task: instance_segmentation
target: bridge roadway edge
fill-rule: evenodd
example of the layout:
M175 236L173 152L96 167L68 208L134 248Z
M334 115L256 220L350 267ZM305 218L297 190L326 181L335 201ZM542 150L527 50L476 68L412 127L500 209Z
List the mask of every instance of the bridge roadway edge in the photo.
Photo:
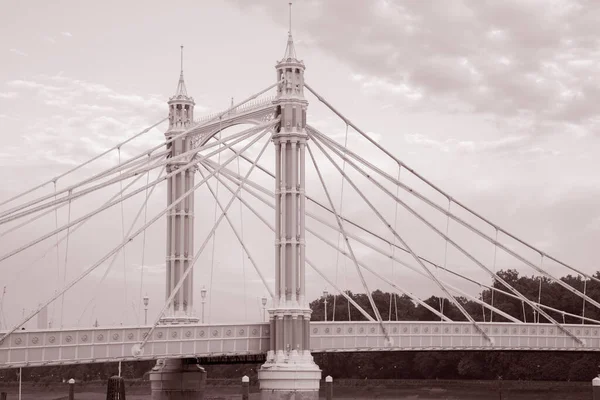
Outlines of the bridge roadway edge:
M0 342L0 369L34 366L61 365L83 363L146 360L150 359L245 356L264 354L269 350L270 331L268 322L255 324L193 325L159 325L146 345L144 354L136 357L131 354L132 347L143 339L150 327L118 327L54 330L28 330L15 332ZM568 330L585 341L586 347L580 346L572 339L550 324L479 323L495 341L495 346L491 346L466 322L383 322L393 341L392 347L385 347L384 336L378 323L368 322L310 322L311 326L310 351L314 353L327 352L394 351L465 351L469 350L494 351L600 351L600 326L565 324Z

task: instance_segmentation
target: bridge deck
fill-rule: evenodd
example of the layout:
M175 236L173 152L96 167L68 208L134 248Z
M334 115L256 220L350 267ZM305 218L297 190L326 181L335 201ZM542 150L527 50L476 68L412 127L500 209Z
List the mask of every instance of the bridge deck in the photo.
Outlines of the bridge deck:
M141 357L134 357L131 351L134 344L141 342L148 331L149 327L126 327L17 331L0 343L0 368L84 363L89 362L120 361L144 359L249 355L266 353L269 345L269 325L265 323L250 324L208 325L173 325L159 326L153 333ZM311 322L311 348L313 352L385 351L414 350L533 350L556 351L600 351L600 325L566 325L567 329L585 342L584 348L554 325L546 324L481 323L482 327L494 341L493 347L469 323L453 322L389 322L383 323L392 340L392 346L386 346L385 337L379 324L370 322Z

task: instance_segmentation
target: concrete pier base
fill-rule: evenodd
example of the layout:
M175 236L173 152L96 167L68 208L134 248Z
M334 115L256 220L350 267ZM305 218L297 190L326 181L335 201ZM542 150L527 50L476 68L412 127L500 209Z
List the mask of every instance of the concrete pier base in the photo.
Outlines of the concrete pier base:
M263 364L258 372L258 376L260 387L261 400L319 400L319 387L321 376L321 371L317 365L312 360L311 354L307 352L309 358L299 357L295 360L293 356L282 360L273 359Z
M194 359L168 359L158 361L156 366L152 370L149 375L151 386L151 400L203 400L206 383L206 371L196 363Z

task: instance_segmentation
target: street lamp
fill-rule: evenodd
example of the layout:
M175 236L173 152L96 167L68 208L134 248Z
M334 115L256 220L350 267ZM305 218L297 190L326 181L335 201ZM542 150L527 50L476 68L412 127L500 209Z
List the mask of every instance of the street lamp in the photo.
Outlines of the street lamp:
M325 288L323 291L324 303L324 321L327 321L327 300L328 292Z
M202 306L201 321L203 325L204 323L204 314L205 308L207 289L203 286L200 292L201 294L202 302L201 300Z
M148 310L149 298L147 295L143 297L143 301L145 314L144 324L147 325L147 316Z
M261 301L262 301L263 310L263 314L262 318L264 322L265 320L265 316L266 312L265 314L266 309L267 299L266 297L262 297Z

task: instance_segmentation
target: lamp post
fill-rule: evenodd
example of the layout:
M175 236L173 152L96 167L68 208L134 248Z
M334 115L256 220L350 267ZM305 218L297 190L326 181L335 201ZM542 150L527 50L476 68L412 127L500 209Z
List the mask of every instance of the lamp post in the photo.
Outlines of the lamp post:
M200 292L202 301L201 302L202 306L201 321L203 325L204 323L204 314L205 308L207 289L203 286Z
M263 308L263 312L262 317L263 321L265 321L266 310L267 298L263 296L261 300Z
M324 303L324 320L326 323L327 319L327 300L328 292L325 288L323 291Z
M143 297L143 301L145 314L144 324L147 325L147 316L148 310L149 298L147 295Z

